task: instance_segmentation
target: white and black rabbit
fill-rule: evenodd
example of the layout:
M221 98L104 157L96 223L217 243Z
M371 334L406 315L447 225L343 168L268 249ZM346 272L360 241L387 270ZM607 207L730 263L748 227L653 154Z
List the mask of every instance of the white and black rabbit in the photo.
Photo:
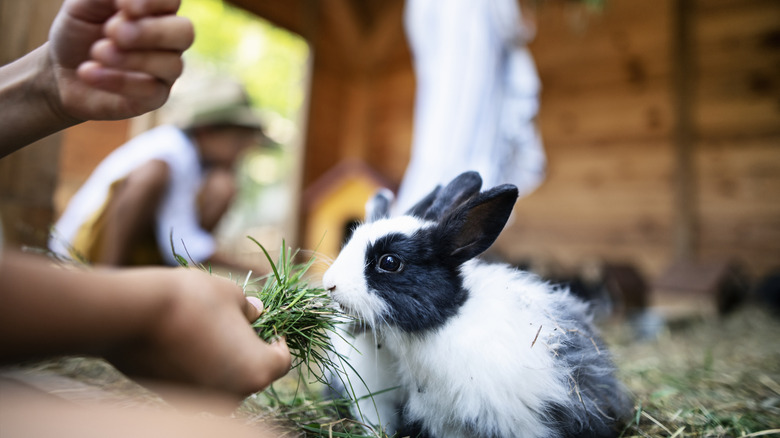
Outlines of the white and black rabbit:
M474 259L494 243L506 223L519 194L515 186L502 185L480 193L481 177L473 171L462 174L444 188L438 188L402 216L388 218L389 200L386 191L369 203L366 223L359 226L323 277L323 285L345 312L362 320L363 330L356 329L350 342L360 350L358 354L342 341L339 347L372 392L382 392L370 401L362 400L361 411L370 422L382 422L386 429L402 436L441 438L468 437L616 437L619 423L629 412L629 399L615 376L610 356L593 327L587 304L562 289L550 286L533 275L502 264L491 264Z

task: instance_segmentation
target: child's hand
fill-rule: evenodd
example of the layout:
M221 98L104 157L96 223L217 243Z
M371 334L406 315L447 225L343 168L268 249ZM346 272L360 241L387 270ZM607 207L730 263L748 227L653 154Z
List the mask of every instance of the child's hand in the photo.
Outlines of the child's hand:
M119 346L109 357L119 368L131 374L174 380L227 392L242 397L261 390L288 372L291 365L291 355L283 339L269 345L258 338L250 323L261 315L256 305L245 298L240 287L227 279L211 276L201 271L182 269L148 269L146 274L150 285L168 291L169 298L165 311L160 314L156 324L152 325L143 341Z
M52 103L56 111L76 122L90 119L103 120L127 118L139 115L159 107L166 101L173 83L181 74L183 66L181 55L192 43L194 36L192 24L187 18L176 16L180 0L66 0L50 30L49 59L55 77L52 85L58 88L54 95L60 97Z

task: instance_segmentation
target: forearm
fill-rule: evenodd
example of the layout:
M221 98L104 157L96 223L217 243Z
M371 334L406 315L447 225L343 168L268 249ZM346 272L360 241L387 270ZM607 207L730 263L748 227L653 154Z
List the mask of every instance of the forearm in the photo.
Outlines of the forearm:
M153 325L161 319L171 301L165 285L144 276L128 277L128 271L93 270L89 271L53 267L52 262L44 258L23 254L6 252L0 259L0 361L5 362L56 354L103 354L118 345L142 339Z
M249 302L235 283L194 270L165 268L150 268L80 271L51 266L51 261L34 256L5 252L0 262L0 364L61 354L91 354L103 356L128 375L165 379L218 390L241 396L260 390L289 371L291 357L286 345L281 342L269 345L260 340L249 323L260 317L260 311Z
M57 99L59 98L56 88L52 65L48 57L48 42L34 51L12 63L0 68L0 140L0 159L26 145L77 123L77 120L66 116L58 109Z

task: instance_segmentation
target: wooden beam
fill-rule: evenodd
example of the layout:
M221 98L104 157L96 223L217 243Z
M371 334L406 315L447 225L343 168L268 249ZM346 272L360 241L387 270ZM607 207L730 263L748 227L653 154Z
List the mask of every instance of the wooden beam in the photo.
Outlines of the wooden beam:
M312 16L318 7L315 0L286 0L282 1L274 0L227 0L227 1L256 15L272 23L277 26L284 28L305 38L311 40L314 36L312 33Z
M693 78L695 62L694 38L693 34L694 0L675 0L673 4L672 71L674 118L674 126L673 141L676 161L675 166L675 188L674 254L678 261L692 261L696 258L698 246L698 213L695 163L693 114L694 88Z
M405 38L405 33L403 27L403 14L405 2L402 0L392 0L383 4L383 9L374 28L369 36L366 46L366 55L368 64L372 66L379 64L383 60L387 58L390 51L397 46L399 40Z
M362 53L354 53L363 51L360 50L363 44L364 36L357 15L352 6L350 0L330 0L327 5L322 7L324 21L324 25L332 34L336 39L335 43L342 49L342 53L349 54L345 59L356 59L361 58Z
M345 67L345 72L349 74L366 74L386 60L390 51L397 48L398 42L404 38L402 22L404 4L404 0L393 0L376 4L374 8L367 9L374 15L366 24L365 12L355 9L358 7L354 0L331 0L326 7L322 7L322 27L332 39L329 43L337 50L338 62Z

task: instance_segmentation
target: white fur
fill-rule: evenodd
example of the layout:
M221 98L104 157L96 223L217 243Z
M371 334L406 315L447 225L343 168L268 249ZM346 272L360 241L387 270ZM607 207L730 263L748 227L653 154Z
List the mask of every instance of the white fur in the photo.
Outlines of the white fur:
M355 334L342 330L339 336L331 336L335 349L350 365L342 367L350 396L359 400L353 414L362 421L383 428L390 436L397 430L400 414L398 409L403 397L403 390L386 391L400 386L395 357L387 348L376 348L382 342L373 331ZM410 234L426 225L424 221L407 216L391 220L384 219L357 227L349 242L323 276L323 287L332 291L332 298L350 313L372 326L384 322L388 305L375 294L368 292L368 287L363 275L366 245L391 232Z
M547 286L529 275L498 265L480 265L470 261L463 268L470 297L459 313L442 328L423 337L409 336L395 329L386 330L386 342L399 358L399 374L408 393L407 412L410 420L422 421L435 437L472 437L473 431L464 430L462 425L474 420L495 427L486 433L499 436L535 437L547 436L551 433L534 410L549 402L563 402L568 399L570 390L568 370L558 368L553 356L561 338L571 334L547 313L552 299Z
M388 352L365 351L352 365L369 386L368 392L377 391L400 384L404 392L379 400L381 424L394 425L398 422L394 405L403 393L406 398L406 414L409 420L422 421L435 437L466 437L474 434L463 426L473 421L493 428L481 431L487 435L527 437L550 436L552 431L541 422L537 409L550 402L565 403L573 390L569 373L554 358L556 350L567 336L578 336L567 329L566 321L558 321L548 311L564 292L552 293L547 285L531 275L500 265L488 265L470 260L461 268L470 297L457 314L441 328L422 335L411 335L391 326L378 325L378 341L387 347ZM374 294L368 293L362 273L363 256L348 245L328 272L326 284L338 285L333 295L337 301L348 299L350 309L358 302L366 303L361 312L381 322L386 307ZM362 348L371 348L373 335L369 333L359 342ZM376 237L384 227L378 222L378 228L362 231ZM352 241L364 245L365 241L357 234ZM579 301L571 300L572 305L584 307ZM364 415L370 411L361 405Z
M377 340L373 332L369 331L355 334L343 329L338 336L330 336L335 350L342 355L341 359L335 358L336 362L347 361L339 366L342 371L346 395L357 401L352 414L360 421L382 429L391 436L398 428L399 408L402 402L402 391L395 364L395 358L387 348L377 348Z
M446 309L446 321L432 320L437 326L409 332L409 324L393 325L393 315L407 317L405 313L393 313L379 292L370 290L365 277L366 250L381 237L395 232L411 236L417 231L437 224L408 216L377 220L359 227L323 278L323 285L346 311L363 320L374 330L360 333L350 342L363 351L357 355L346 341L337 346L355 370L348 373L354 389L355 372L364 378L367 388L355 392L357 396L399 386L400 390L374 397L378 409L371 410L367 401L357 402L365 420L386 426L387 433L395 433L395 425L419 426L431 436L441 438L489 437L552 438L590 428L601 434L608 434L609 424L591 415L592 409L610 419L599 407L603 404L608 412L620 415L622 396L612 375L608 356L602 357L592 333L586 304L565 291L554 288L532 275L507 266L470 260L459 267L467 299L453 313ZM367 217L372 220L381 215L384 204L377 203L367 208ZM445 190L448 197L456 197L462 180L456 179ZM442 226L459 226L457 222L443 221ZM474 198L483 204L497 198ZM452 303L461 303L459 294ZM614 400L609 398L615 386ZM396 408L403 404L403 413Z

